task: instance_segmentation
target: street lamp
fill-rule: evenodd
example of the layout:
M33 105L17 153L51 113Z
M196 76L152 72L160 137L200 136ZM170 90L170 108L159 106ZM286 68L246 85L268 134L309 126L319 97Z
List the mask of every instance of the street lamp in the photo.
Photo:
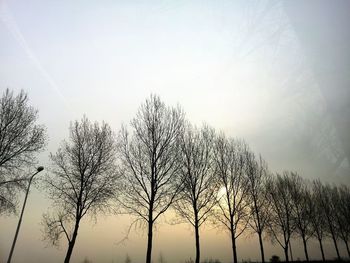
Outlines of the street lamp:
M26 204L27 199L29 192L31 184L32 181L35 175L44 170L44 167L40 166L36 169L38 170L30 177L24 201L22 209L18 223L14 239L12 244L10 253L8 258L7 263L10 263L13 253L17 238L22 220L23 215Z

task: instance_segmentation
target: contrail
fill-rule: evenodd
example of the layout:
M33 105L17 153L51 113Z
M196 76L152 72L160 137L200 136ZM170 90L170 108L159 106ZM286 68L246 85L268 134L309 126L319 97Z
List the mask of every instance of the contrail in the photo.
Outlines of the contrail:
M55 91L64 103L66 107L68 107L68 103L66 99L60 90L60 89L53 79L43 67L40 62L35 55L28 45L21 32L17 24L5 2L0 0L0 20L4 23L6 27L11 33L15 39L20 45L22 47L29 58L45 79L49 84L51 88Z

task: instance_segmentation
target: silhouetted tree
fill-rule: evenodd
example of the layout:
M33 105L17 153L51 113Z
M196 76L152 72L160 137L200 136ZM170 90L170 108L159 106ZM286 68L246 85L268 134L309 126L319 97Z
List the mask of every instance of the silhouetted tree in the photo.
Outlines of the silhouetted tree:
M24 182L28 179L26 174L23 173L23 169L35 163L35 155L44 148L46 139L46 133L43 125L36 124L38 116L38 111L28 104L28 95L23 91L16 95L7 88L0 99L0 214L7 212L14 212L16 207L16 193L18 189L22 187Z
M312 231L315 238L318 240L322 257L322 260L325 261L325 257L324 252L322 240L324 239L325 233L326 219L324 210L322 204L322 197L320 196L320 192L318 188L319 186L319 182L317 181L313 181L312 186L311 198L312 202L311 211L311 217L310 215L311 221Z
M311 216L311 210L313 205L311 199L310 193L307 182L297 173L291 172L289 177L290 185L290 190L292 206L292 211L293 219L295 226L295 230L297 234L299 234L303 242L304 250L306 261L309 261L309 257L307 247L307 243L308 239L312 237Z
M64 262L68 263L71 257L78 233L81 220L85 215L96 216L98 213L108 211L111 204L111 200L114 196L117 190L118 177L115 172L116 170L115 162L116 156L116 150L115 137L108 124L91 123L85 116L80 122L76 121L70 125L70 141L63 141L61 146L56 153L50 155L52 162L52 175L45 180L45 184L50 198L53 202L53 206L55 210L53 214L44 214L43 221L45 238L50 241L53 245L57 245L62 235L65 236L68 242L68 247Z
M335 220L336 230L340 239L344 242L346 247L349 258L350 258L350 253L348 241L349 241L350 235L349 223L350 219L350 191L348 187L344 185L338 186L333 186L332 191L332 203L334 207L336 222Z
M294 230L294 226L292 220L292 213L293 209L292 202L290 187L291 183L290 176L291 172L285 171L283 175L277 174L276 177L270 179L267 185L267 189L269 194L269 199L271 206L271 216L269 222L268 232L271 239L276 242L283 248L286 262L289 262L289 257L288 250L292 233Z
M132 135L130 136L126 128L122 128L119 141L119 151L121 158L123 177L123 194L121 199L121 203L127 211L148 225L148 235L146 259L146 263L151 263L151 258L153 234L153 226L156 221L172 204L180 191L180 179L179 175L180 169L180 141L183 130L184 122L184 114L180 108L167 107L158 96L151 96L140 108L135 118L131 121Z
M249 207L250 213L251 215L249 223L252 230L258 234L259 242L260 246L261 260L264 263L265 259L263 243L263 233L268 225L268 221L270 216L270 207L266 189L266 185L269 177L269 173L267 164L260 155L258 160L256 160L254 152L246 151L246 172L248 180L249 189L248 191L249 197L251 201Z
M206 126L199 130L189 124L188 123L182 137L180 142L182 155L181 162L181 181L183 185L182 189L181 196L174 205L175 208L181 217L185 219L194 227L195 233L196 255L195 263L200 263L200 250L199 229L204 222L208 219L217 200L218 184L215 175L215 170L213 160L213 149L215 133L214 130Z
M248 225L249 210L248 207L250 201L247 199L249 195L249 186L247 177L245 173L245 167L246 163L245 154L248 148L245 142L232 139L227 139L225 136L221 135L216 139L214 151L216 171L216 173L221 188L222 196L219 196L216 215L216 220L222 224L225 229L229 231L231 239L233 258L234 262L238 263L237 255L236 240L244 231Z
M332 188L331 186L327 184L327 185L322 184L319 180L315 181L314 182L314 189L315 193L317 196L321 207L324 212L325 217L326 221L326 233L328 233L332 239L335 247L338 259L340 259L340 255L337 242L338 236L336 229L336 217L335 206L332 201Z

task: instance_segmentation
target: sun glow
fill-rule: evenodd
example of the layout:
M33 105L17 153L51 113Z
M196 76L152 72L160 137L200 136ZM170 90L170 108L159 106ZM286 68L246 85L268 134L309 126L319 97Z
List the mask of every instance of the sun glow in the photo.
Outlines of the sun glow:
M223 197L226 193L226 188L225 187L221 187L218 192L217 194L217 198L219 199Z

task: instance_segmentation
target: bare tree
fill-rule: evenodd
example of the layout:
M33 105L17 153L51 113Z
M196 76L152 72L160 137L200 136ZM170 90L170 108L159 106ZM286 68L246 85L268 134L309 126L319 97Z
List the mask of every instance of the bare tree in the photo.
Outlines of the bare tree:
M307 247L307 241L311 238L313 234L311 224L311 214L313 205L311 199L309 188L307 183L298 173L291 172L289 177L290 181L290 190L292 206L292 210L293 220L295 224L295 229L297 234L299 234L303 242L304 250L306 261L309 261L309 257Z
M158 96L152 95L139 109L137 115L131 122L131 126L133 130L131 137L126 128L122 129L119 141L119 151L121 160L123 175L123 187L124 192L120 201L128 213L136 216L138 220L148 225L148 235L146 259L146 263L151 263L151 258L153 234L153 226L156 221L172 204L180 191L180 179L179 175L180 169L180 141L183 130L184 122L184 114L180 108L167 107Z
M43 125L36 124L38 116L38 111L28 104L28 95L23 91L16 95L7 88L0 99L0 214L6 212L14 212L16 207L16 191L21 188L29 175L23 174L23 169L35 163L35 155L45 147L46 136L46 132Z
M269 177L269 173L267 164L260 155L258 160L256 160L254 152L246 151L246 172L248 180L249 190L249 197L251 201L249 207L250 215L251 215L249 223L251 228L254 232L258 234L259 242L260 246L261 260L264 263L265 259L263 241L263 233L268 225L268 221L270 216L270 207L266 189L266 185Z
M322 210L323 210L326 221L326 231L330 236L332 238L337 255L338 259L340 259L340 255L338 246L337 242L338 236L337 230L336 228L335 207L332 201L332 188L331 186L327 184L327 185L322 184L319 180L315 181L314 182L314 191L318 198L318 200Z
M69 243L64 262L68 263L71 257L78 233L79 228L82 218L86 215L95 216L99 213L108 211L111 206L111 200L114 196L117 190L118 177L115 172L116 170L115 162L116 156L116 150L115 137L108 124L91 123L85 116L81 121L76 121L70 125L70 138L69 142L63 141L61 146L56 153L50 155L52 162L52 175L45 180L45 185L48 191L50 199L53 201L54 213L50 214L44 214L43 221L45 238L56 246L63 234Z
M332 203L334 207L335 217L336 221L335 222L337 232L340 238L345 244L349 258L350 258L350 253L349 246L348 242L350 238L350 225L349 221L350 215L350 191L348 187L344 185L338 186L333 186L332 191Z
M189 124L188 124L182 137L181 144L181 151L182 155L181 162L181 181L183 185L182 189L181 196L174 205L175 208L181 217L185 219L194 227L195 233L196 255L195 263L200 263L200 248L199 229L212 213L214 205L215 205L217 200L218 184L215 175L215 169L213 161L213 149L215 133L214 130L206 126L199 130Z
M272 241L275 241L283 248L286 262L289 262L289 257L288 250L290 243L291 236L294 230L294 226L292 220L292 206L290 188L291 183L290 180L290 172L286 171L282 173L284 175L277 174L275 178L271 178L267 185L267 189L269 194L269 199L271 206L271 216L269 222L268 233Z
M218 210L216 214L216 219L223 225L225 229L229 231L231 239L233 257L234 263L238 262L237 256L236 239L244 232L248 225L249 210L248 206L250 202L248 199L249 193L249 186L247 177L245 173L245 152L248 147L245 142L232 139L228 139L223 135L221 135L216 139L214 157L216 168L216 172L220 186L221 186L218 204Z
M322 198L320 195L320 191L318 190L319 186L319 181L313 181L312 186L311 199L312 203L311 210L311 217L310 215L311 221L312 231L315 238L318 240L320 248L322 259L325 262L325 258L322 240L324 239L325 235L325 231L326 219L323 207L322 206Z

